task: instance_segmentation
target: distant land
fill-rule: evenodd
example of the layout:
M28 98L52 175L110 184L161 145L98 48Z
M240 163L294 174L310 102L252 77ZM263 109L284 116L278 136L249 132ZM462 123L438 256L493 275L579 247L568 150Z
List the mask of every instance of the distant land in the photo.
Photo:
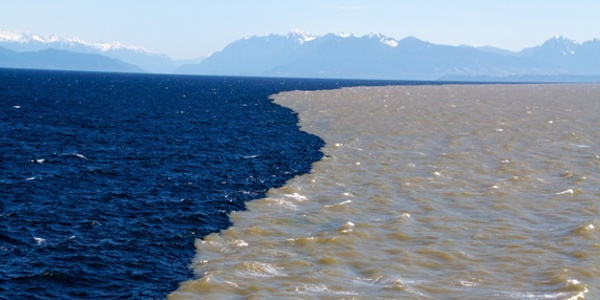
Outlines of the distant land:
M34 52L17 52L9 50L0 47L0 66L6 68L20 68L35 69L58 70L88 71L111 72L127 72L132 73L143 72L143 70L136 66L119 60L96 54L89 54L53 49L46 49Z
M322 36L313 36L300 31L291 32L286 35L255 36L236 41L208 57L189 63L171 60L168 56L151 52L140 47L125 46L118 43L106 44L87 43L77 39L45 38L30 34L10 35L0 31L0 66L1 67L126 72L140 72L208 75L285 77L308 78L373 79L518 82L529 81L556 82L600 82L600 39L595 39L581 43L559 36L551 38L541 45L514 52L492 47L452 46L435 44L411 37L398 40L379 34L372 34L358 37L353 35L329 34Z
M39 53L38 51L49 49L61 50L65 53L78 53L99 55L123 62L127 64L134 65L139 69L137 72L161 73L172 73L180 66L187 63L199 62L201 60L177 61L173 60L166 55L153 52L141 47L124 45L118 42L106 43L92 43L81 40L77 38L63 38L56 36L46 37L30 33L26 33L18 34L0 30L0 49L11 50L17 52L31 52L28 56L36 56L36 53L43 57L38 60L43 60L44 53ZM90 66L85 61L80 61L77 70L100 71L94 65ZM39 67L32 67L32 63L20 66L11 66L15 68L35 68L48 69L43 66L50 64L46 62ZM7 67L4 63L4 54L0 54L0 67ZM130 72L129 68L124 68L122 72Z

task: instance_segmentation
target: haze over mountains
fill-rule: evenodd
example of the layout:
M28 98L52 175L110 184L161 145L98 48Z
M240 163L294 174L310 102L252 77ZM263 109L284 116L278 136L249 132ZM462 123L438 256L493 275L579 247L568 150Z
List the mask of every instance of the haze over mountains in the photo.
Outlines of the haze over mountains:
M67 39L56 36L46 37L30 33L26 33L18 34L0 30L0 49L2 48L23 54L27 53L26 57L36 57L40 64L37 68L46 69L64 69L73 70L68 63L65 67L61 67L67 61L61 62L49 62L50 57L43 50L50 49L61 50L66 57L69 53L79 53L100 56L113 59L129 65L133 65L137 70L132 72L173 73L177 67L186 62L177 62L173 60L166 55L152 52L142 47L128 46L117 42L107 43L92 43L81 40L77 38L71 38ZM108 67L97 69L96 64L90 62L89 66L84 60L77 61L76 70L102 71ZM127 66L122 69L118 68L112 71L131 72L130 66ZM35 63L31 62L24 65L23 68L32 68ZM97 57L91 56L87 56L94 61ZM4 60L4 56L0 56L0 62ZM3 62L0 67L7 67Z
M236 41L198 63L181 65L165 55L153 53L143 48L125 46L118 43L104 44L87 43L77 39L44 38L33 35L14 35L0 34L0 67L59 69L101 71L142 72L210 75L333 78L424 80L562 81L600 81L600 39L579 43L564 37L553 37L541 45L516 52L490 47L452 46L435 44L410 37L398 40L379 34L372 34L358 37L353 35L329 34L322 36L313 36L300 31L295 31L284 35L255 36ZM49 48L61 50L56 51L41 50Z

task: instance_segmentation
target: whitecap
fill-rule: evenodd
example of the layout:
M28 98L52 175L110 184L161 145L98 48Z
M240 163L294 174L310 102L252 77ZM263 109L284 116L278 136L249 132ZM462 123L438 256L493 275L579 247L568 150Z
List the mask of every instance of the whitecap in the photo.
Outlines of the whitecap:
M299 194L298 193L295 193L291 194L286 194L285 197L291 198L298 201L303 201L307 200L307 197Z
M257 277L266 277L287 276L287 274L281 273L280 270L284 268L274 266L268 263L258 262L243 262L244 270L242 271L238 271L238 273L244 276Z
M22 108L21 107L21 106L16 105L14 106L13 107L13 108L18 109Z
M355 224L349 221L348 221L337 230L341 233L345 233L352 232L353 228L354 228Z
M71 155L73 155L73 156L83 159L87 160L87 156L86 158L84 155L77 153L75 153Z
M329 205L325 205L325 208L329 208L338 206L342 206L348 204L349 204L353 201L349 200L345 200L347 201L343 201L339 203Z
M40 246L41 245L45 243L46 243L46 239L45 239L38 237L34 237L32 238L36 241L36 245Z
M248 246L248 243L243 240L239 239L235 239L237 240L229 241L226 243L239 247L244 247Z
M567 190L560 192L554 194L556 195L570 194L574 194L574 190L572 189L567 189Z
M267 198L269 205L275 205L293 210L297 210L297 205L296 205L293 203L280 198Z
M351 291L335 291L324 285L305 284L303 287L296 287L295 291L300 294L319 293L324 293L338 295L345 295L354 296L358 295L358 293Z
M465 280L461 280L460 283L462 286L469 287L474 287L478 285L478 283L476 282Z
M571 146L578 148L589 148L591 147L587 145L577 144L571 144Z

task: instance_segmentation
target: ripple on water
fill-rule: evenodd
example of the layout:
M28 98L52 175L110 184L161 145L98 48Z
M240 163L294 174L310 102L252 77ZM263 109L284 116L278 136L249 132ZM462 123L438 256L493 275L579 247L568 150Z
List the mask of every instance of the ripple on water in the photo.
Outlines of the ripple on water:
M600 126L589 126L598 123L600 91L597 85L446 85L355 88L332 91L277 95L276 102L298 111L303 129L325 139L324 158L313 165L311 173L292 179L282 188L269 191L265 199L248 203L248 211L232 214L233 227L198 242L194 269L199 278L184 284L169 297L175 299L242 295L261 298L372 298L430 299L449 298L496 299L574 299L600 296L600 274L597 267L600 257L597 198L600 193L600 178L597 174ZM242 238L248 246L240 247L231 242Z

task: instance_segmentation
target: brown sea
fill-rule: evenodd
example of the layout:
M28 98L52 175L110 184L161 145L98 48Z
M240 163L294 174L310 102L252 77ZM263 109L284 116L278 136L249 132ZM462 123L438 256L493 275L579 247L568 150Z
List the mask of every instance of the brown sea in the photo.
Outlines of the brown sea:
M323 159L314 164L311 173L291 179L284 187L269 191L266 198L250 202L246 211L231 213L233 227L196 241L197 253L192 265L198 279L183 283L168 299L599 299L600 292L600 85L551 84L529 85L458 85L363 87L311 92L297 91L273 95L275 102L298 112L302 130L321 137L326 143Z

